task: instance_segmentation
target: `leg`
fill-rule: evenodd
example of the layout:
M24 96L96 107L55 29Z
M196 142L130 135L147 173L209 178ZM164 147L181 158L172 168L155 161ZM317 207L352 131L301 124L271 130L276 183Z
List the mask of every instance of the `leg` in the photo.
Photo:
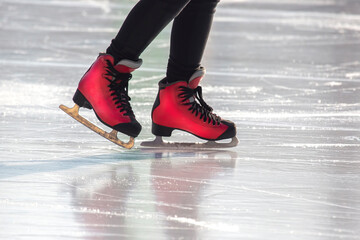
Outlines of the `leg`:
M215 10L219 0L192 0L174 20L171 37L170 57L169 58L167 73L167 77L171 83L173 82L190 78L193 73L200 67L200 64L207 41L211 27Z
M138 58L141 53L157 35L186 5L191 0L142 0L133 8L116 37L110 46L107 50L107 54L101 54L82 78L73 99L76 104L74 110L63 107L61 108L80 122L111 141L113 141L118 131L130 136L132 140L127 145L115 140L115 142L123 146L128 148L132 147L134 138L137 137L141 130L141 125L136 119L129 102L131 99L128 95L128 82L131 77L130 73L141 65L141 60ZM77 113L79 107L92 108L100 121L115 130L110 135L82 118Z
M169 62L167 72L167 77L159 82L159 91L152 110L152 133L158 137L154 145L161 145L161 136L168 137L172 135L173 130L183 130L203 139L212 141L206 145L195 145L198 147L232 147L237 145L236 132L236 127L234 123L224 119L213 113L213 109L204 101L202 94L202 89L199 84L205 73L204 69L199 66L201 61L210 30L214 12L218 0L192 0L175 19L172 32ZM232 139L231 143L221 144L212 142L223 139ZM174 146L185 146L175 144ZM195 147L192 143L191 147Z
M115 58L115 63L122 59L130 59L136 61L144 50L169 22L175 18L189 2L191 0L140 0L131 11L126 19L117 35L107 50L107 53L111 55Z

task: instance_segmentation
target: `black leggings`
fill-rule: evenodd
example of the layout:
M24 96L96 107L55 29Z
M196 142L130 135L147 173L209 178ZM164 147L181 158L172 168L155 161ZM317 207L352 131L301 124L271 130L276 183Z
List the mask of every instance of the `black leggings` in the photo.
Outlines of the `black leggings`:
M116 37L112 40L111 44L107 50L107 53L113 56L116 62L122 59L138 60L139 56L170 21L174 19L171 35L170 53L167 70L167 78L172 81L187 80L197 68L199 68L211 26L215 9L219 0L141 0L135 6L128 15Z

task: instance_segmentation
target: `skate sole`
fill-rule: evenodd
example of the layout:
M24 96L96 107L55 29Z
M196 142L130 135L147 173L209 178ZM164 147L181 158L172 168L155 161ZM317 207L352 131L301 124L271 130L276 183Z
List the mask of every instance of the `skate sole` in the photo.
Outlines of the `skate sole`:
M101 136L118 145L125 148L130 149L134 146L134 137L130 137L130 139L127 143L122 141L118 139L117 135L118 131L117 130L113 130L109 133L98 127L80 115L79 114L79 110L80 106L77 104L75 104L74 107L70 108L63 105L61 105L58 107L70 116L82 124L87 127Z
M166 148L179 149L187 148L190 149L194 148L198 149L211 148L229 148L237 146L239 141L238 141L237 137L235 137L231 138L231 142L227 143L219 143L215 141L209 141L205 143L191 143L171 142L164 142L162 138L162 136L156 136L155 140L153 141L146 141L141 143L140 145L146 147L158 148L162 147Z
M201 139L209 141L218 141L228 139L230 139L230 136L229 138L211 139L205 138L194 133L187 131L183 129L170 127L159 125L153 122L152 125L152 133L156 136L169 137L171 136L173 131L176 130L177 130L189 133L190 134ZM234 137L236 137L235 135ZM232 136L231 138L233 138Z

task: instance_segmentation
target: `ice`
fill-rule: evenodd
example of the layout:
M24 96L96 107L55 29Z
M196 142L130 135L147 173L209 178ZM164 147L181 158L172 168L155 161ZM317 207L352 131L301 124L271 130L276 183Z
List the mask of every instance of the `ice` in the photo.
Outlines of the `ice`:
M360 2L356 0L223 0L218 7L203 63L207 70L206 78L202 83L205 100L222 116L235 122L238 128L239 146L229 149L188 150L147 149L140 146L140 142L152 139L150 114L157 90L157 83L164 75L168 56L170 27L166 28L142 55L144 63L141 69L135 72L130 84L133 110L144 128L132 150L122 149L100 137L78 123L58 109L59 104L72 105L71 99L80 78L100 51L104 51L136 1L92 0L57 1L53 0L0 0L0 191L0 239L287 239L360 239ZM185 133L178 132L169 140L191 142L199 140ZM81 110L82 115L102 126L91 111Z

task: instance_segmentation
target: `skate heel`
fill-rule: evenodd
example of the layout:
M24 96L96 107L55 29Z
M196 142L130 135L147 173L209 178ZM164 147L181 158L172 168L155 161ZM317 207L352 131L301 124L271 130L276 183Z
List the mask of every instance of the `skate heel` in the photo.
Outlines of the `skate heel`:
M76 93L74 95L73 99L74 103L75 103L81 107L86 107L84 108L92 109L92 106L91 105L80 91L77 89Z
M152 133L157 136L165 136L167 137L171 136L172 132L175 129L168 127L162 126L155 123L152 123Z

